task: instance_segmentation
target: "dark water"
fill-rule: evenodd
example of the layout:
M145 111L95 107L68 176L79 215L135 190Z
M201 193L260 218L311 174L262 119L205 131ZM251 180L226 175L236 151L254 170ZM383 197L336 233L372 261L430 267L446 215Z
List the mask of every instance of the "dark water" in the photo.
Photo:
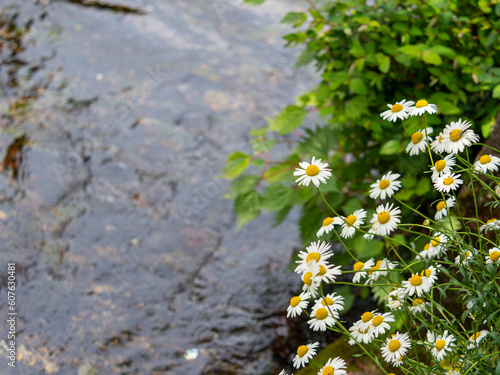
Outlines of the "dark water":
M231 202L224 199L228 182L219 179L226 155L235 150L250 150L247 135L250 128L264 126L264 116L271 116L312 85L310 72L292 69L297 51L284 49L281 36L290 30L278 22L287 11L304 9L305 3L273 0L258 8L240 6L238 1L183 0L127 1L109 3L61 1L45 3L2 1L2 36L17 34L17 38L1 39L0 150L0 253L1 317L6 317L7 262L17 263L18 358L16 370L6 367L6 318L0 318L0 374L277 374L282 366L278 346L289 336L284 314L291 292L297 289L297 278L286 271L293 247L298 243L296 226L292 219L271 230L272 218L266 216L237 232Z

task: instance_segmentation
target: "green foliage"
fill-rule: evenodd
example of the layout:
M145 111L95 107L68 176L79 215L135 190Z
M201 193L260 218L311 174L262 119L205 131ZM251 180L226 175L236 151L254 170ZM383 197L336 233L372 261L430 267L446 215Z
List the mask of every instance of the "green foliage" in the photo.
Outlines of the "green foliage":
M281 21L297 30L284 37L287 46L301 48L297 66L314 62L321 80L315 88L299 97L294 105L288 106L268 121L268 127L253 131L253 155L238 153L230 154L223 176L232 179L237 178L252 164L259 168L247 169L260 178L253 188L256 193L248 200L249 191L234 185L230 197L238 199L235 210L241 223L256 217L261 210L277 212L276 223L282 222L292 206L306 204L307 209L302 210L301 231L305 245L312 238L329 212L312 186L297 193L292 174L299 162L315 156L329 163L334 176L327 187L327 200L337 207L344 207L351 197L357 196L365 208L370 204L366 199L369 186L376 178L375 173L402 172L414 180L414 186L405 185L398 198L429 206L430 179L419 171L428 161L416 158L409 161L405 149L410 137L401 137L402 123L381 120L379 114L396 101L425 99L439 107L439 116L413 117L404 122L409 132L432 125L435 129L434 135L448 123L462 117L471 121L476 132L486 137L490 135L496 114L500 108L500 4L496 1L378 1L372 7L364 0L316 1L316 8L301 12L289 12ZM320 125L313 129L300 129L310 110L321 115ZM286 142L295 145L288 156L275 152L275 147ZM247 214L241 210L241 201L254 205ZM249 4L260 4L264 0L245 0ZM251 184L255 179L237 182Z

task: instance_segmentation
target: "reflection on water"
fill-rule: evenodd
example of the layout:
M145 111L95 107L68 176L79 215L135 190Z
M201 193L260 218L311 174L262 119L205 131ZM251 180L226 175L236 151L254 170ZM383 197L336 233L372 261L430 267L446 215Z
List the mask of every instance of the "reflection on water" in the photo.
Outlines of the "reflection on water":
M284 359L276 344L287 339L285 309L296 279L285 270L297 238L295 225L290 221L271 231L271 218L265 217L236 233L230 202L223 199L227 182L217 179L229 151L250 149L246 139L250 128L264 125L263 121L307 88L307 73L292 70L294 55L282 47L281 36L286 30L277 22L284 13L303 6L277 1L259 8L240 7L233 1L125 1L121 4L86 0L69 0L4 6L0 16L0 78L1 82L0 185L0 263L17 262L19 282L19 301L18 374L278 374ZM5 281L6 269L2 265L0 278Z

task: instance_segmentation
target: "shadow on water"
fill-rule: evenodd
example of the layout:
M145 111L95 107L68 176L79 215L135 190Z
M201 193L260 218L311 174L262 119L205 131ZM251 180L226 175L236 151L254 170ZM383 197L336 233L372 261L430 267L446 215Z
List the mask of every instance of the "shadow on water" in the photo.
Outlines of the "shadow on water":
M236 6L233 1L129 1L132 5L84 0L61 0L45 4L28 2L3 8L0 14L0 159L0 265L16 261L19 286L18 374L277 374L292 354L286 351L289 335L285 316L290 292L297 289L297 278L286 272L292 249L297 243L297 229L292 220L272 231L272 218L265 217L236 233L231 203L223 198L228 184L218 178L228 153L237 150L252 152L246 135L251 128L264 126L263 118L275 113L308 87L311 75L293 70L294 52L282 50L280 18L294 7L288 2L250 9ZM0 287L4 289L5 269L1 268ZM0 352L4 353L7 343L0 340Z

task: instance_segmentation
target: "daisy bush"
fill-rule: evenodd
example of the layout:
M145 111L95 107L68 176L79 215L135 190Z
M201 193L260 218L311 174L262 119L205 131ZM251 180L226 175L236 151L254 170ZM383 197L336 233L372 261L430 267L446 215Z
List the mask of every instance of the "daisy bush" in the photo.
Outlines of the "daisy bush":
M413 113L426 126L429 116L438 114L439 108L423 99L416 102L426 104L419 107L403 99L399 109L406 114L396 118L386 111L380 114L382 121L400 120L402 136L415 145L405 150L412 156L426 154L427 164L420 172L433 183L434 204L426 210L398 198L399 191L404 189L404 172L380 171L380 177L370 184L366 192L367 209L360 207L347 216L340 215L328 202L322 190L331 176L329 165L314 158L311 163L301 162L294 173L299 185L303 185L309 169L315 170L309 181L330 212L315 235L320 238L333 233L343 248L334 249L325 241L315 241L297 254L295 270L304 285L300 294L291 298L287 316L295 319L303 315L312 331L332 331L344 337L349 345L356 345L386 374L426 374L479 375L500 373L500 220L481 217L486 205L493 212L500 204L500 197L496 188L500 182L497 173L500 161L486 153L472 161L470 148L479 142L479 136L470 129L471 123L463 118L448 124L433 138L433 128L427 127L410 133L403 121ZM300 345L292 364L297 370L307 365L319 374L347 374L346 359L336 352L325 363L314 360L320 345L316 342ZM346 324L344 297L340 291L345 284L368 290L379 303L374 310L363 312L354 323ZM357 236L384 247L384 257L364 259L344 240ZM350 254L350 266L345 268L335 264L336 252ZM460 190L470 192L472 202L465 203ZM348 274L349 282L339 282L338 278ZM500 150L485 146L489 152L500 154ZM475 208L471 212L466 206L471 204ZM478 169L481 158L486 162Z

